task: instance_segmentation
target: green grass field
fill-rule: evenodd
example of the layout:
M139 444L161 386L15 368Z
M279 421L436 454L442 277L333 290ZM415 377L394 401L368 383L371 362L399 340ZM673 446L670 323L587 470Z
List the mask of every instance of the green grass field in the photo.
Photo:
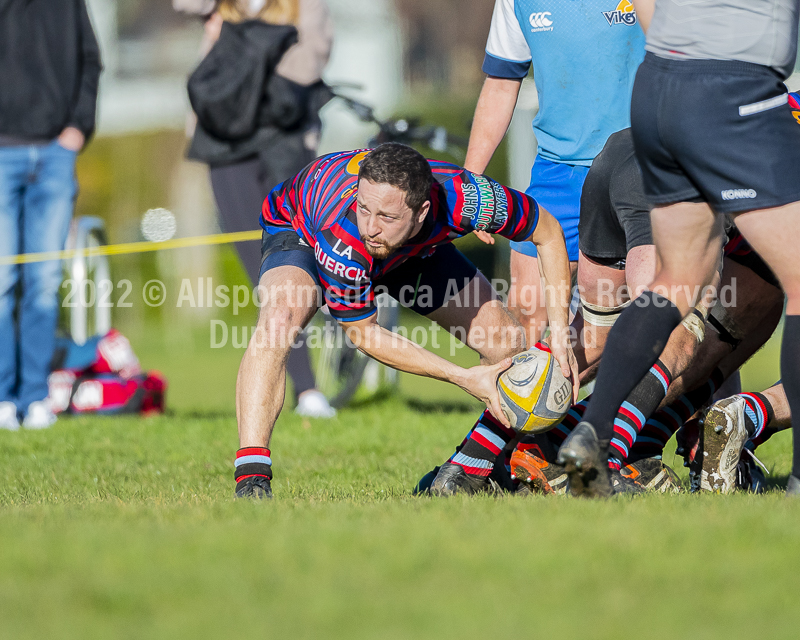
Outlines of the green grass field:
M587 638L797 638L800 613L795 603L797 569L800 564L800 501L786 501L780 490L790 466L788 433L776 437L758 452L771 471L772 492L762 496L649 496L592 502L540 497L414 498L409 494L418 477L449 455L478 414L475 403L445 387L403 377L398 396L342 412L335 421L309 421L287 413L280 419L273 443L275 500L264 504L233 501L232 457L237 445L231 393L240 351L203 349L202 341L163 332L163 341L133 338L145 366L161 368L171 380L171 414L156 418L65 418L47 432L0 432L0 638L452 638L456 637ZM772 375L752 370L745 380Z

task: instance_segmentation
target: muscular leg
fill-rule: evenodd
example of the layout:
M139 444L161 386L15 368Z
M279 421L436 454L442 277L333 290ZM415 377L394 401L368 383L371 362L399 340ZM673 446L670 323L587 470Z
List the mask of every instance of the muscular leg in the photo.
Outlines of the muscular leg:
M656 254L654 245L644 245L632 248L626 256L624 271L603 265L582 253L579 257L577 277L579 290L582 300L590 304L610 308L618 307L639 295L654 278L656 267ZM586 321L581 314L576 314L573 324L580 339L575 349L575 353L583 384L594 378L611 327L597 325Z
M781 375L791 412L795 415L800 415L800 264L796 255L800 240L800 201L785 206L744 213L736 217L737 226L744 237L766 262L778 278L787 296L786 318L781 353ZM800 422L793 437L793 468L789 486L789 493L800 494Z
M777 433L784 430L791 428L791 412L782 382L777 384L762 392L762 395L770 405L771 413L771 419L760 434L747 442L746 447L753 451Z
M236 395L236 412L239 431L240 447L268 447L274 425L283 405L285 390L286 362L292 345L299 332L311 320L319 305L315 284L312 278L303 270L293 266L282 266L268 271L262 276L259 287L263 297L256 330L246 350L238 373Z
M580 252L577 273L577 280L581 301L598 307L613 308L619 307L629 300L626 285L626 276L625 271L601 264ZM575 317L572 324L576 329L580 338L574 350L580 373L582 384L592 379L604 348L611 326L599 326L591 317L588 322L585 317L585 313L581 310Z
M573 489L596 495L610 493L610 485L604 474L608 444L613 434L614 419L621 404L648 371L663 350L673 330L698 301L700 292L712 281L717 269L722 241L722 221L706 204L680 203L654 209L651 217L658 258L658 272L650 288L625 310L609 334L606 354L601 363L595 392L584 416L584 421L570 436L561 448L560 457L568 465Z
M493 364L505 358L524 351L526 347L526 338L521 326L504 307L502 301L484 276L479 271L463 289L449 300L440 308L425 316L434 321L462 340L480 355L482 364Z
M737 329L737 334L744 337L736 347L722 339L715 329L707 329L705 338L691 362L691 366L678 377L670 388L665 404L672 403L682 394L703 384L718 365L726 379L740 368L771 336L780 319L783 309L783 292L762 279L749 268L725 257L720 289L726 310Z
M512 251L510 263L511 281L508 297L508 303L509 311L525 331L527 344L532 345L539 341L543 335L548 323L537 258L523 254L517 251ZM578 267L578 262L569 262L574 277Z
M643 432L643 437L637 439L632 449L635 457L659 456L672 434L708 403L723 381L737 371L771 337L783 313L783 292L760 277L748 267L726 257L720 287L722 303L726 304L731 323L735 326L736 336L744 336L736 347L725 341L715 329L708 328L705 339L698 350L689 368L672 383L662 409L649 418Z

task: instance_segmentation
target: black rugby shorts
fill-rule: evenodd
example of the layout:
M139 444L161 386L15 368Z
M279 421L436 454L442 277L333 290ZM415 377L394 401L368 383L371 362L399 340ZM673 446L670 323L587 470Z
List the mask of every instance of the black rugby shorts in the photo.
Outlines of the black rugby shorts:
M633 136L647 197L653 205L692 201L706 202L718 213L735 213L784 205L800 200L800 126L793 116L787 101L787 89L777 72L768 67L744 62L707 60L670 60L648 53L637 73L633 91L631 113Z
M453 244L448 243L437 247L433 254L424 258L413 256L371 283L376 294L385 292L404 306L422 315L430 314L445 305L448 299L462 290L477 273L477 268ZM313 248L303 241L294 229L262 234L262 261L259 278L268 270L282 266L292 266L302 269L313 279L317 287L322 287Z

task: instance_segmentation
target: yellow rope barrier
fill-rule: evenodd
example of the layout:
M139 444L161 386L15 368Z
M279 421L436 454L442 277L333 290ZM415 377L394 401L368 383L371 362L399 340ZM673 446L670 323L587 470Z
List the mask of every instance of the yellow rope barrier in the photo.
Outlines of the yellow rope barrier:
M66 250L54 252L43 252L0 257L0 266L33 263L54 260L67 260L79 256L104 256L130 254L172 249L221 244L257 240L262 237L262 230L217 234L173 239L161 242L152 242L146 241L94 247L78 250Z

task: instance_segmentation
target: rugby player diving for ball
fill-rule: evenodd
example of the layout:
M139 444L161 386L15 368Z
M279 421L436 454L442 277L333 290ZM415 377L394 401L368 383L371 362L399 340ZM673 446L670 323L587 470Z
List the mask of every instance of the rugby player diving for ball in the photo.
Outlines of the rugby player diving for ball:
M236 496L271 498L272 465L268 443L284 401L286 360L294 340L320 307L326 304L332 316L342 324L350 340L364 353L399 370L453 383L485 403L488 409L482 414L451 473L467 475L481 483L489 475L497 455L514 436L500 408L496 382L499 374L511 365L510 357L526 349L524 331L507 312L486 278L450 243L476 229L502 235L514 241L528 240L537 247L551 333L551 351L577 394L577 365L569 343L570 272L563 233L557 221L531 197L449 163L429 160L405 145L390 143L371 151L344 152L321 157L293 178L275 188L264 201L261 222L263 233L259 290L261 302L258 324L242 360L237 381L236 405L240 444L235 463ZM385 291L403 304L461 337L481 356L481 365L464 370L377 324L376 291Z

